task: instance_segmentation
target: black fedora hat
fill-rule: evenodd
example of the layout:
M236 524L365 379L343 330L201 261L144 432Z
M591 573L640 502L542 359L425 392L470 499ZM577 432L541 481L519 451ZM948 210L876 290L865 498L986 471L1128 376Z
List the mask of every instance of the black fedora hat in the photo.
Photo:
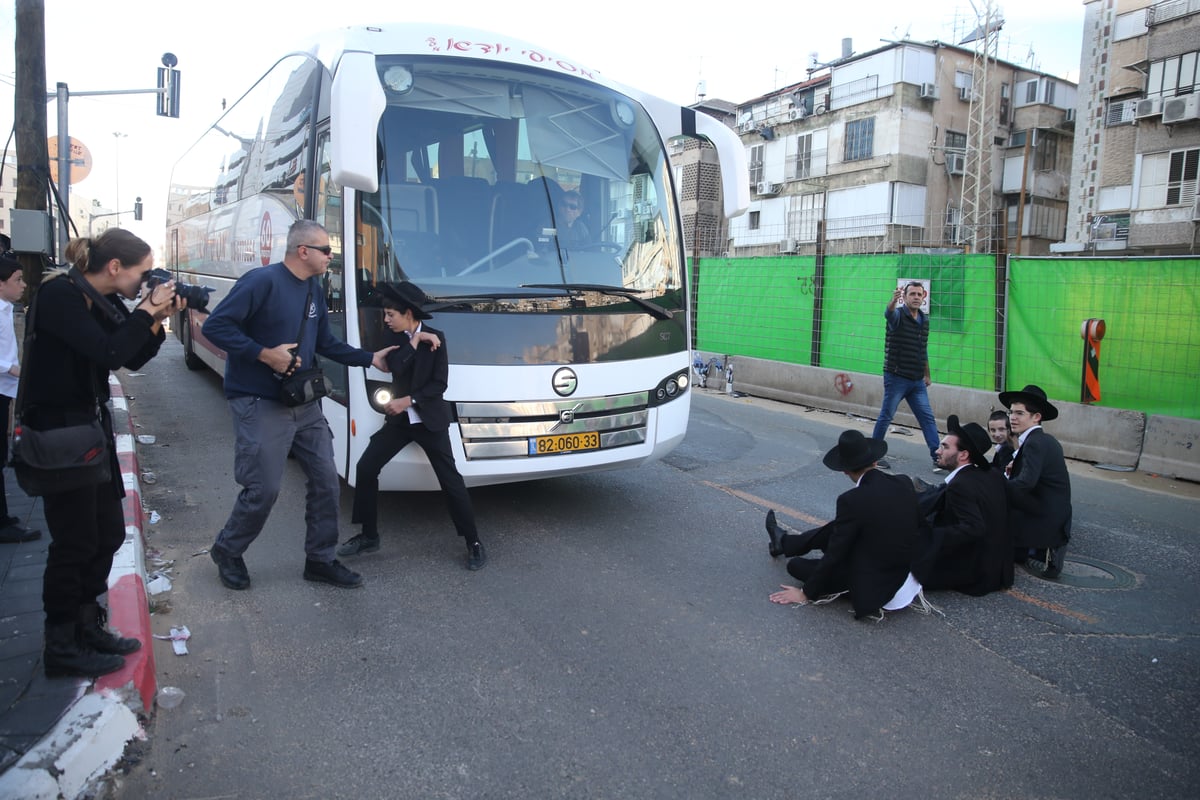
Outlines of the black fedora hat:
M825 454L823 461L824 465L833 471L853 472L873 464L885 455L888 449L885 441L866 437L859 430L846 430L840 434L837 445Z
M977 423L971 422L960 425L957 415L950 415L947 420L947 432L955 436L959 444L959 448L966 451L975 465L986 469L991 468L986 456L992 445L990 438L986 430Z
M380 283L376 288L376 296L380 302L387 300L397 305L403 310L411 310L415 320L427 320L433 317L423 310L423 306L429 302L429 298L419 287L408 281L388 282Z
M1045 392L1040 386L1029 384L1019 391L1008 391L999 393L999 402L1008 409L1012 402L1021 402L1027 405L1031 403L1040 411L1043 421L1049 421L1057 418L1058 410L1048 400Z

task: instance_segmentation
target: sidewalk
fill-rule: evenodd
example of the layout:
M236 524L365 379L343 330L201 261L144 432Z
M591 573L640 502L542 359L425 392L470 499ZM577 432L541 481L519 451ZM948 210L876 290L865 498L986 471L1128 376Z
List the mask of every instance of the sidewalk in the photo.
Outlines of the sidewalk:
M115 377L110 379L118 455L125 484L126 542L116 555L108 584L109 626L143 642L143 648L126 658L125 668L92 682L86 679L45 679L41 661L43 645L42 577L50 541L41 499L25 496L9 468L4 471L10 514L20 517L27 528L42 530L40 539L18 544L0 544L0 797L43 798L76 797L91 780L106 772L121 756L129 739L142 734L138 716L152 706L156 690L153 646L145 586L143 520L133 428L121 386Z

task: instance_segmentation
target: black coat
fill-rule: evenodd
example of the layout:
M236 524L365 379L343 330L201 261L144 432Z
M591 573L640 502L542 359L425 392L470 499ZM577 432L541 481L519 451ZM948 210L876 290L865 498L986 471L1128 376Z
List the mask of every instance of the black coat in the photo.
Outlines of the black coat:
M918 535L919 513L916 494L909 478L901 475L889 475L872 468L863 475L859 485L838 497L836 518L819 530L828 536L822 557L814 572L804 583L804 593L812 599L849 589L856 619L877 613L894 595L907 579Z
M1038 428L1029 433L1013 460L1007 485L1009 505L1009 522L1016 547L1046 548L1057 547L1069 541L1072 517L1070 480L1061 445L1053 436Z
M443 398L448 382L448 359L445 336L442 332L422 323L421 331L438 336L442 343L436 351L426 342L414 350L406 335L401 334L390 343L399 343L399 347L385 357L392 375L393 390L398 397L409 396L424 425L433 432L448 430L451 419L450 406Z
M923 526L917 556L911 571L924 587L931 590L948 589L975 596L1011 586L1013 581L1013 546L1008 524L1007 500L1004 479L997 470L968 465L955 474L951 482L929 492L928 506L923 499L922 506L928 510L927 525Z

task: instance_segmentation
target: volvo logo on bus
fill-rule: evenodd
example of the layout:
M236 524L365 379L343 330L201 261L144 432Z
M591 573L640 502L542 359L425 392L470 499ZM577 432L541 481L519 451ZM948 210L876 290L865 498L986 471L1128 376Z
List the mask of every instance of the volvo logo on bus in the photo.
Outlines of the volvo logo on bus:
M552 381L552 389L560 396L566 397L572 395L576 390L578 386L578 381L576 373L572 369L564 367L555 371Z

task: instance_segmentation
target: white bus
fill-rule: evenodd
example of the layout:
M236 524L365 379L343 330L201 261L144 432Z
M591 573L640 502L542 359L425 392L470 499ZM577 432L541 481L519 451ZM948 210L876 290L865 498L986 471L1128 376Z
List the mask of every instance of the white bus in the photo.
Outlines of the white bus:
M446 397L454 410L451 443L467 485L484 485L635 465L660 458L683 440L690 408L689 285L677 198L664 142L679 135L705 137L718 150L727 217L742 212L749 203L745 150L735 133L713 118L615 84L577 63L505 36L447 26L409 25L348 28L316 39L310 47L284 56L217 120L174 166L168 204L166 259L179 280L215 287L211 303L219 303L240 274L283 258L287 229L296 218L313 218L328 228L335 256L324 282L334 333L351 344L375 350L389 343L372 288L382 281L413 280L433 299L434 326L446 331L451 372ZM336 390L322 402L334 435L339 472L353 485L356 461L382 420L389 375L325 361L323 365ZM429 490L438 486L421 450L407 447L381 474L381 489ZM223 370L223 355L200 333L205 314L189 309L175 323L189 367Z

